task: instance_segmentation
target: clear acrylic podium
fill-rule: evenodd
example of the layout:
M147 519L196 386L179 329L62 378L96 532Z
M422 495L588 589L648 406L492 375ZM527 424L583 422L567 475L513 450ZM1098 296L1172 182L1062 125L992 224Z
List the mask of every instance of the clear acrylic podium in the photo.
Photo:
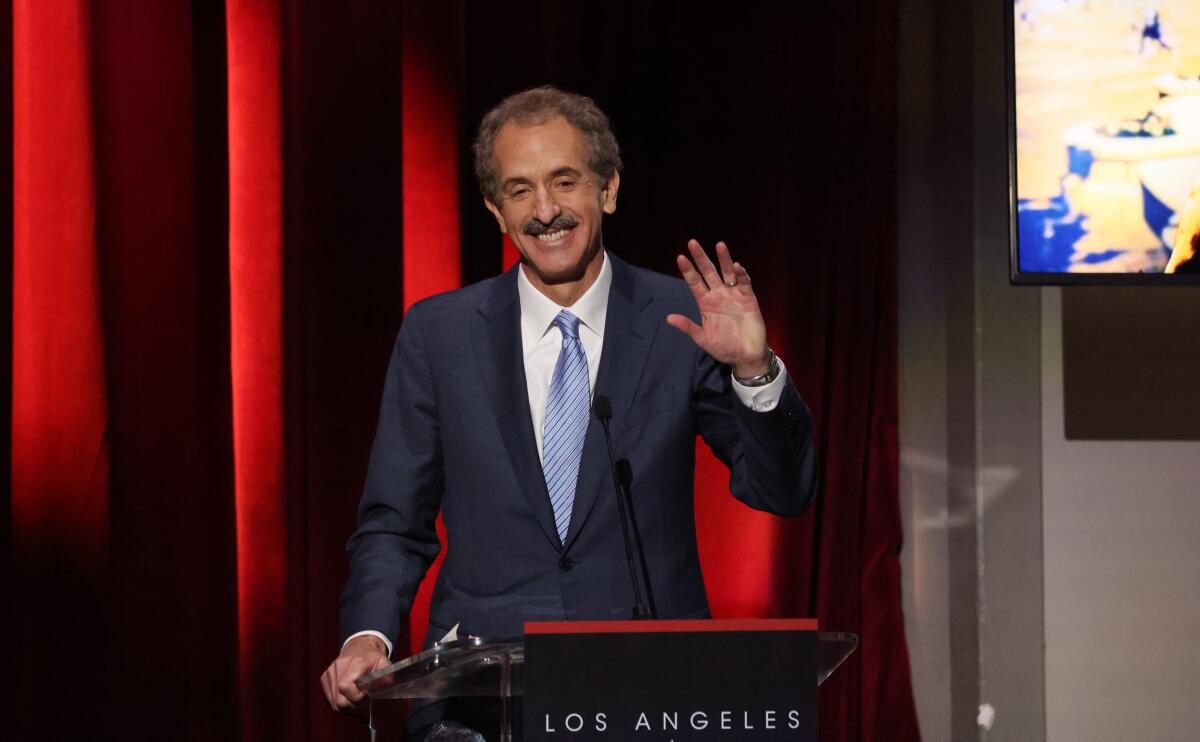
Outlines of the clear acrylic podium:
M375 737L376 703L407 699L440 699L469 696L499 698L501 707L501 741L512 741L509 699L524 695L524 669L525 651L523 639L495 640L470 637L435 646L361 678L357 684L369 697L369 725L373 741ZM854 633L817 632L816 682L819 687L858 646L858 638Z

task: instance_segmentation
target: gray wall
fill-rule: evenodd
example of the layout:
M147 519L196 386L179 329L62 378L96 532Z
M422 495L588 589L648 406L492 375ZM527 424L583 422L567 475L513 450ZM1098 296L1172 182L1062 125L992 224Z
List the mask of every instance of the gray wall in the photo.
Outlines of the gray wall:
M1200 714L1195 677L1200 665L1200 441L1068 441L1064 436L1062 289L1043 289L1042 360L1042 405L1047 724L1049 740L1119 741L1140 739L1164 742L1200 739ZM1194 319L1165 317L1160 329L1167 343L1178 329L1195 337ZM1141 295L1142 302L1162 301L1152 289ZM1200 288L1178 289L1200 295Z

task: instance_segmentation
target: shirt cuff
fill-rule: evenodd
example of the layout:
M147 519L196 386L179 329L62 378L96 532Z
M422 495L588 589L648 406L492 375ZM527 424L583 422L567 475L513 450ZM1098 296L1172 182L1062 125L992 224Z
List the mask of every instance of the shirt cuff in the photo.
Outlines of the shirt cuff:
M759 412L768 412L773 410L778 404L783 394L784 386L787 382L787 371L782 359L776 357L779 365L780 372L774 380L764 386L749 387L738 382L736 378L731 376L733 390L736 395L746 407Z
M374 636L380 639L384 644L386 648L388 657L390 658L393 650L393 646L391 642L383 633L372 630L364 630L356 633L347 638L341 647L344 649L346 645L355 638L362 636Z

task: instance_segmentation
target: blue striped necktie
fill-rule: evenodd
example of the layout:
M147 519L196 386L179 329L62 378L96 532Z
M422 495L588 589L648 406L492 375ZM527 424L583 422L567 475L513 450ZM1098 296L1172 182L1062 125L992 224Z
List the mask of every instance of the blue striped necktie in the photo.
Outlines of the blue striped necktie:
M543 470L553 510L556 527L561 540L565 543L573 504L583 445L588 424L590 404L590 388L587 358L578 334L579 319L567 310L561 310L553 321L562 332L562 346L552 374L547 402L543 433Z

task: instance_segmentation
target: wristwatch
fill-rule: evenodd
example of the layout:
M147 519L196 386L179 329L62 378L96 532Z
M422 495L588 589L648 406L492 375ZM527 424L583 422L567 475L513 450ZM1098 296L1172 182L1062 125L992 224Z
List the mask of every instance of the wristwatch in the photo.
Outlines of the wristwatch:
M741 378L734 375L733 377L740 385L748 387L758 387L767 385L774 381L780 374L780 365L777 357L772 349L768 347L767 350L769 356L768 361L768 370L763 374L748 378Z

